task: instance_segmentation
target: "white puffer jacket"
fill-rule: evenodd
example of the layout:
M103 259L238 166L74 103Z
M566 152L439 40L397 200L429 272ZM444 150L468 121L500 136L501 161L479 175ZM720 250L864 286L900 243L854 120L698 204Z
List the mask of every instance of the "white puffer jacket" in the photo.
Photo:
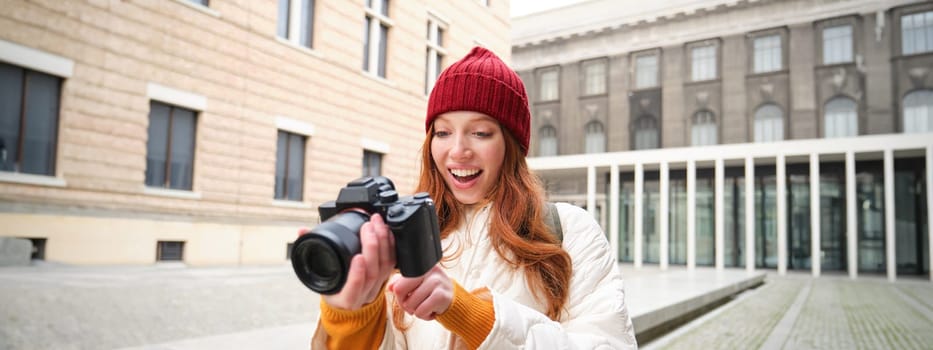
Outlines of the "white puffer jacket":
M523 273L518 270L513 271L495 251L487 237L489 205L467 215L468 221L442 242L446 252L462 251L458 260L445 264L447 274L469 291L485 287L492 292L496 323L479 349L637 349L633 326L624 299L623 281L605 235L590 214L578 207L558 202L557 206L563 230L563 247L571 256L573 273L570 283L569 296L561 322L552 321L545 314L545 306L536 301L527 287ZM392 325L392 306L390 297L387 304L389 319L381 349L454 349L465 345L462 341L455 342L452 334L436 321L424 321L405 314L405 323L410 328L403 333ZM326 334L319 325L312 341L312 349L324 348Z

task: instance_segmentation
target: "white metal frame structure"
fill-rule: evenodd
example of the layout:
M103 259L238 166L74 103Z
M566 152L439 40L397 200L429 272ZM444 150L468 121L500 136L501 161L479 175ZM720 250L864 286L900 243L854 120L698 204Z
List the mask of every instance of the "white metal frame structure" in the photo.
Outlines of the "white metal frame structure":
M723 259L723 176L725 165L745 165L745 207L746 223L754 221L754 165L774 165L778 179L777 206L777 273L786 274L788 258L786 214L788 203L785 194L787 163L809 163L811 203L811 271L813 276L820 276L820 193L819 166L821 158L843 160L845 164L846 217L847 229L846 236L848 276L853 279L858 276L857 255L855 164L858 159L876 159L879 155L883 158L886 258L886 276L889 281L896 280L895 237L894 158L924 156L926 170L925 174L928 227L933 227L933 170L933 133L874 135L844 138L796 140L768 143L727 144L702 147L674 148L608 153L529 158L529 166L541 176L579 171L587 174L586 205L590 213L596 213L597 197L597 177L608 175L609 236L613 251L618 260L620 241L619 207L620 189L619 170L634 171L633 265L639 269L643 264L643 190L646 169L660 169L661 218L668 218L667 188L669 170L672 164L686 165L687 175L688 208L695 202L697 164L714 164L715 232L715 269L724 269ZM688 209L688 241L687 269L694 269L696 265L696 242L694 225L695 209ZM755 270L755 225L745 224L745 265L748 270ZM660 220L661 249L659 266L664 270L668 267L667 241L668 236L666 220ZM933 267L933 240L928 229L928 257ZM933 282L933 268L929 277Z

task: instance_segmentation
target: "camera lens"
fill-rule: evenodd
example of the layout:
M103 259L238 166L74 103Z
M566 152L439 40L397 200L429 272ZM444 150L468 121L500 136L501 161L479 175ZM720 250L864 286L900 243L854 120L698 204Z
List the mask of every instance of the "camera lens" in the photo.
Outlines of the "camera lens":
M369 219L369 215L354 211L348 211L336 215L313 229L308 233L302 236L295 242L292 252L292 262L293 268L299 280L312 290L322 294L335 294L341 290L346 281L350 262L353 256L361 252L361 247L359 237L359 229Z

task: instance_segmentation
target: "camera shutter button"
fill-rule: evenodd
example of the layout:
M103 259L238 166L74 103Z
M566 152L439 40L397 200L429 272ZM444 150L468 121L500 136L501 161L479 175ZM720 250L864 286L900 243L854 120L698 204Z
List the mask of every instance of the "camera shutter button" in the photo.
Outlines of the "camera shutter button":
M400 207L396 206L392 206L388 211L388 216L391 217L395 217L400 216L403 212L404 210Z

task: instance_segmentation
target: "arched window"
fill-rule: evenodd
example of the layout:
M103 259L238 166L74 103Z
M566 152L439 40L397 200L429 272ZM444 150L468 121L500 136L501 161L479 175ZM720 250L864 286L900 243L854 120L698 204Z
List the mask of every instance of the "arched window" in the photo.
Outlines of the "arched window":
M914 91L906 95L903 100L903 133L914 133L933 132L933 90L927 89Z
M539 156L556 156L558 152L557 141L557 130L553 126L547 125L541 128L539 132Z
M784 139L783 124L783 111L775 104L770 103L760 106L754 113L754 142L769 142L780 141Z
M643 115L636 120L633 126L634 138L633 136L635 150L651 149L659 148L659 131L657 119L650 115Z
M601 153L605 152L606 138L603 125L601 122L594 120L586 124L585 129L585 153Z
M847 97L835 97L825 104L823 132L825 138L844 137L858 136L858 125L857 106L855 101Z
M691 143L693 146L714 145L718 143L718 136L717 127L714 115L710 110L702 110L695 113L693 117L691 131Z

